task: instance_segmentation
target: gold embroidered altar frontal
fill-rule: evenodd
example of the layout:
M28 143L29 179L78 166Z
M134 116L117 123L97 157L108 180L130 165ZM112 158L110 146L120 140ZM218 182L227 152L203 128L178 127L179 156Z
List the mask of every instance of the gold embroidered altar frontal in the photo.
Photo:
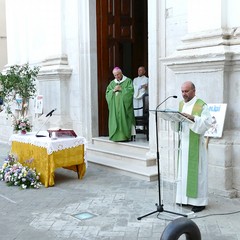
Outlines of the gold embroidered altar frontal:
M55 169L63 167L72 170L76 171L79 179L82 179L85 174L86 170L86 165L84 155L84 145L85 139L81 137L73 138L65 138L56 140L52 140L49 138L37 138L33 135L22 135L24 136L14 134L10 139L12 143L11 148L11 153L16 155L18 157L18 161L24 165L32 168L36 168L36 171L40 173L40 179L45 187L54 186L54 173Z

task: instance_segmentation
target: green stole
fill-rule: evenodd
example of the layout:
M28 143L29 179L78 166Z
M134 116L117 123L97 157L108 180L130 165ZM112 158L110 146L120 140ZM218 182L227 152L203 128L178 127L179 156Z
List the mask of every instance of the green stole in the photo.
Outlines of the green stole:
M187 185L187 189L186 194L188 197L197 198L198 188L198 176L199 156L199 147L200 135L190 130L189 139L188 166ZM202 111L203 107L206 103L200 99L199 100L198 98L193 107L191 115L201 116ZM183 107L184 103L182 100L179 104L179 111L182 112Z

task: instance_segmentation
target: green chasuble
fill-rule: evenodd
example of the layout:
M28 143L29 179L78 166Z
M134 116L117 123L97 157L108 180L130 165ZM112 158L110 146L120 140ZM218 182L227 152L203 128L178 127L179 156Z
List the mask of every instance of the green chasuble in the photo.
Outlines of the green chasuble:
M189 136L189 140L188 161L188 167L187 188L187 196L190 197L195 198L197 197L198 187L198 176L199 156L199 143L200 135L190 130ZM194 105L192 111L191 115L200 116L202 112L203 108L203 107L206 103L200 99L198 99ZM179 110L181 113L183 106L183 101L181 101L179 105Z
M135 120L133 108L133 97L134 91L133 84L131 78L127 78L119 83L114 80L111 81L106 90L106 99L108 104L109 114L108 126L109 130L109 139L113 141L126 141L131 138L131 134L132 128L135 124ZM121 85L122 91L116 92L113 91L115 86L119 84Z

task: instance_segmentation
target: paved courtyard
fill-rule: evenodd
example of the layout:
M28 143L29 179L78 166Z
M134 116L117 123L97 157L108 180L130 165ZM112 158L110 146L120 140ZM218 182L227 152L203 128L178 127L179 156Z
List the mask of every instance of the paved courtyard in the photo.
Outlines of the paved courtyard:
M8 240L69 239L94 240L159 240L162 233L171 220L180 216L173 214L169 214L165 212L156 213L137 221L137 218L145 214L156 210L155 203L158 203L158 189L157 182L148 182L118 173L110 169L98 166L93 164L89 164L86 175L82 180L78 180L76 173L63 169L58 169L55 174L55 186L47 188L43 187L37 190L33 189L21 190L17 187L8 187L4 182L0 182L0 208L1 212L0 225L0 239ZM178 212L184 211L196 223L200 230L203 240L240 240L240 199L227 199L211 195L209 205L203 212L194 215L190 213L190 208L184 208L178 207L171 203L172 194L171 190L163 192L164 209L171 210ZM8 145L0 144L0 162L2 165L3 160L7 155L9 149Z

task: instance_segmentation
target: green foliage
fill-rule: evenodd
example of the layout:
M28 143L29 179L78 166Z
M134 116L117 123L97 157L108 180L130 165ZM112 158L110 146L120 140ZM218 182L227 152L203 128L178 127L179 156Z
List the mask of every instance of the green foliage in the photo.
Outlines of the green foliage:
M0 73L0 98L2 98L8 114L12 114L11 108L10 106L13 101L16 100L16 95L19 94L22 98L22 114L20 115L24 116L24 113L27 107L27 102L28 104L29 99L34 97L36 92L36 85L35 81L40 68L35 66L32 69L27 62L26 64L22 65L16 65L10 66L10 68L5 72L7 73Z

